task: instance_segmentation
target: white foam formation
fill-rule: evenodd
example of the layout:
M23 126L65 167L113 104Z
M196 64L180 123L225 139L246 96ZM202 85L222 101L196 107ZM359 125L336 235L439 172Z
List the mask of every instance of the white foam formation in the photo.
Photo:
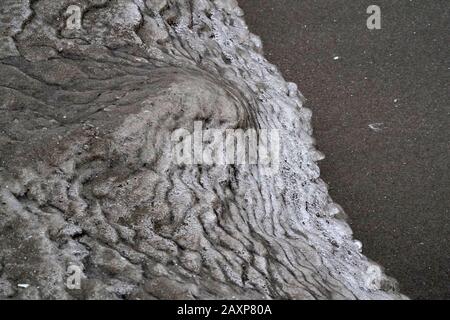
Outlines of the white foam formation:
M329 196L316 162L324 157L315 149L311 125L311 111L303 107L303 98L295 84L286 82L277 69L264 58L260 39L249 32L236 1L230 0L139 0L83 1L83 30L67 30L59 16L71 1L23 1L7 14L22 18L21 30L10 35L17 50L1 51L2 91L8 110L0 122L6 137L0 141L4 171L0 171L1 192L0 261L14 267L1 270L0 297L31 298L196 298L383 299L405 298L396 291L394 281L386 277L379 267L362 255L360 243L354 240L342 210ZM217 129L238 128L279 129L282 136L280 172L268 176L261 167L174 166L170 160L170 133L177 128L192 128L194 121L200 119ZM80 291L68 290L65 285L66 271L69 265L83 266L83 285ZM28 290L17 291L11 283L20 274L27 274ZM27 255L34 261L31 265L19 260L20 255ZM30 9L34 14L26 18L20 13ZM14 118L21 121L11 126Z

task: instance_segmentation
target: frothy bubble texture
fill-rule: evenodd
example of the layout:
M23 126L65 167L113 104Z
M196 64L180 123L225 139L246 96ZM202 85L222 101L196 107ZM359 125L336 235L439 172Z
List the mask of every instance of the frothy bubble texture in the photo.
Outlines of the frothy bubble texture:
M324 156L315 149L311 126L311 112L302 105L303 98L294 84L286 82L277 69L263 57L261 39L249 32L236 1L214 0L78 0L82 15L82 29L67 30L65 12L73 0L1 0L0 7L1 44L0 49L0 113L0 298L36 299L45 298L74 299L192 299L218 298L309 299L391 299L404 298L396 289L395 281L385 276L381 268L362 255L360 243L354 240L341 208L330 199L316 162ZM270 175L260 166L175 166L171 160L170 133L181 127L191 131L195 121L202 121L211 129L279 129L282 139L279 173ZM81 290L69 290L66 285L68 267L74 265L83 269ZM30 284L28 288L17 288L20 283Z

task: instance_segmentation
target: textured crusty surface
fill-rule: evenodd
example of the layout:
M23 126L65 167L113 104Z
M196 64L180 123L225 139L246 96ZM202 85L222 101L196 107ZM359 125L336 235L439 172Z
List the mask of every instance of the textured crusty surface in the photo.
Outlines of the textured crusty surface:
M259 38L249 33L242 18L243 13L234 0L69 0L1 0L0 5L0 131L0 298L29 299L252 299L389 299L406 298L396 290L395 281L385 276L381 268L362 255L360 242L354 241L343 211L330 198L316 163L322 156L315 148L310 122L311 112L302 106L302 98L295 85L284 81L278 70L264 59ZM193 122L199 120L214 129L279 129L282 137L280 168L278 174L266 174L264 166L176 166L171 158L170 133L179 128L193 129ZM66 8L74 4L82 8L82 30L66 29ZM81 290L66 288L67 270L73 264L83 269Z

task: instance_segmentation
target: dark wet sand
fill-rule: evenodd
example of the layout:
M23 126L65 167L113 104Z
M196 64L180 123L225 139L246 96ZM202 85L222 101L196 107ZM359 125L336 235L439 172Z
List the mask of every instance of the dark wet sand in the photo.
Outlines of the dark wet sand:
M246 19L252 31L262 37L267 58L281 69L286 79L295 82L308 100L307 105L314 113L314 126L318 147L328 157L320 164L323 179L329 184L332 197L343 206L350 217L355 236L363 242L365 254L385 267L388 274L398 279L402 292L416 299L450 299L450 177L449 173L450 127L449 84L450 2L446 0L379 0L375 1L321 0L239 0L240 6L246 11ZM382 30L369 31L366 26L366 8L371 4L380 5L382 12ZM377 124L378 132L369 128L370 124Z

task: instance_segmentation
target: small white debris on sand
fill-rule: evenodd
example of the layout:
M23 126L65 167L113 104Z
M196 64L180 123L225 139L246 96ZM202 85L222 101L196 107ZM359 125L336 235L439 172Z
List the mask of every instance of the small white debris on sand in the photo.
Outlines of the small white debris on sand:
M27 284L18 284L17 286L20 288L26 289L31 285Z
M381 132L383 129L384 123L373 123L368 125L370 129L377 132Z

